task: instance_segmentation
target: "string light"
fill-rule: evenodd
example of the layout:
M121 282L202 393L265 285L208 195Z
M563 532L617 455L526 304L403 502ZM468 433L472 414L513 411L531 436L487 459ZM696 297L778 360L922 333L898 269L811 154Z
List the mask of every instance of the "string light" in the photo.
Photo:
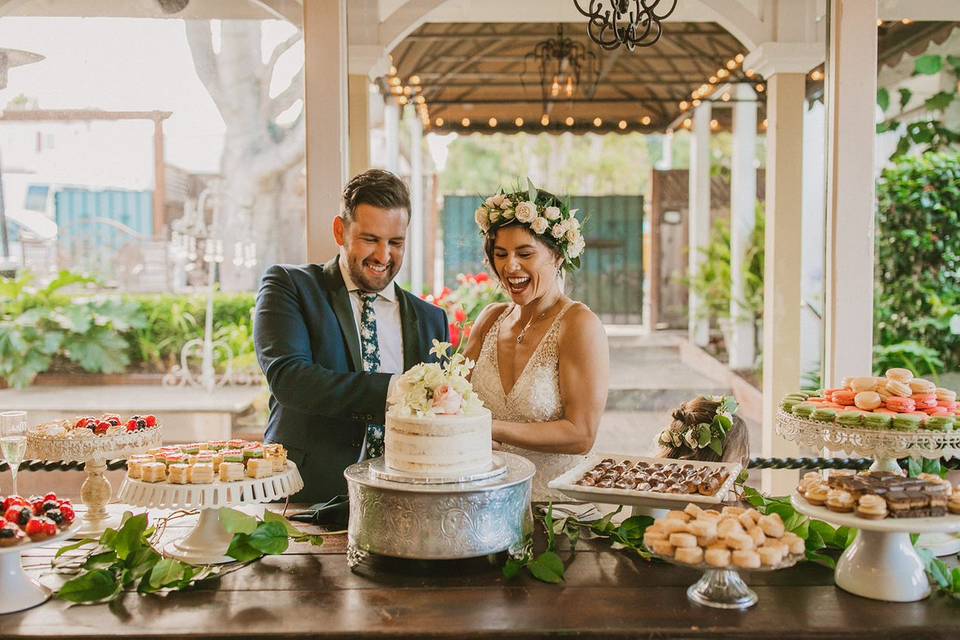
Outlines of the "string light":
M738 64L742 63L744 59L744 55L742 53L738 53L735 57L735 60L737 64Z
M765 119L763 119L760 125L762 129L766 130L768 126L768 121L765 117Z
M594 126L599 128L602 124L602 119L598 117L596 117L593 121Z
M566 127L567 126L573 126L573 125L575 121L573 117L572 116L568 116L565 120Z
M719 121L716 119L712 119L710 122L710 129L715 130L719 128Z
M681 101L679 104L680 109L684 111L688 109L690 104L686 101Z
M471 123L470 119L468 118L463 118L461 121L461 125L464 127L469 127Z
M696 99L692 101L692 105L693 107L697 107L700 106L701 102L699 99Z
M721 96L722 101L726 102L730 101L732 95L728 92L724 92Z
M522 117L517 117L515 120L515 124L517 127L521 127L524 125L524 121Z
M410 85L419 85L420 83L420 78L418 75L414 75L409 78Z
M399 104L401 105L405 105L408 103L408 99L406 95L401 95L398 99Z
M389 72L388 72L390 76L396 76L398 72L397 68L394 66L389 67Z
M725 67L729 70L733 70L737 65L738 64L736 60L732 59L727 61Z
M748 69L745 71L745 75L749 78L753 78L756 72L752 69Z
M488 122L488 123L491 128L495 128L497 126L498 122L496 118L495 117L491 117Z
M710 84L716 84L718 80L718 78L715 74L713 77L712 75L709 79Z
M758 83L755 87L757 91L757 92L762 93L765 89L764 85L762 83Z
M394 75L390 78L390 80L389 81L391 85L395 86L399 86L403 83L402 82L400 78Z
M641 123L645 126L646 126L650 125L652 120L650 116L646 115L641 118Z
M550 122L550 120L549 115L545 114L544 114L541 119L540 121L542 126L548 126Z
M811 72L810 76L813 81L820 81L824 79L824 74L818 69L816 69Z
M909 25L913 23L913 20L909 18L903 18L900 22L904 25Z
M624 130L627 128L627 122L624 120L620 120L618 124L619 129Z
M878 19L877 22L877 27L881 27L883 25L883 21L882 19Z
M419 96L416 96L415 101L418 105L422 105L425 104L425 97L421 95L417 95Z
M690 129L692 126L692 120L689 118L687 118L683 120L682 126L687 129Z
M444 119L440 117L437 117L435 121L435 126L439 128L443 126L444 124Z

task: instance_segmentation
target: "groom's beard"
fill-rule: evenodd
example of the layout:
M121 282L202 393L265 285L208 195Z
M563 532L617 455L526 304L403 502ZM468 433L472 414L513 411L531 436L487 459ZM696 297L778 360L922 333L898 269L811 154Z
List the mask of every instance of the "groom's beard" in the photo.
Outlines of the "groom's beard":
M374 293L380 292L390 284L399 270L399 263L392 260L385 265L380 265L367 259L357 260L348 257L348 271L355 284L363 291ZM378 272L376 268L385 266L382 272Z

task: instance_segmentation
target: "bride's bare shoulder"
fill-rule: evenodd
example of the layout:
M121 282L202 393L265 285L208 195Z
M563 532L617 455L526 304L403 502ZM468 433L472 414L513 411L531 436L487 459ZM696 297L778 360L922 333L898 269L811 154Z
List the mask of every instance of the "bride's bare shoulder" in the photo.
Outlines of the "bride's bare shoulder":
M560 339L571 338L606 339L606 335L601 320L589 307L581 302L574 302L562 318Z
M509 303L501 302L490 304L482 310L475 323L474 332L485 334L496 320L509 307Z

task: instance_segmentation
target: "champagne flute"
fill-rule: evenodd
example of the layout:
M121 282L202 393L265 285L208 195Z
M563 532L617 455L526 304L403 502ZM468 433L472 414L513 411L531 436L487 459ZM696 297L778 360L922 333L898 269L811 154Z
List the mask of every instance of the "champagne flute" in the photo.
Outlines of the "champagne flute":
M0 413L0 453L10 468L12 479L13 495L18 495L17 482L17 475L18 469L25 456L27 445L26 435L27 427L27 415L25 411L7 411Z

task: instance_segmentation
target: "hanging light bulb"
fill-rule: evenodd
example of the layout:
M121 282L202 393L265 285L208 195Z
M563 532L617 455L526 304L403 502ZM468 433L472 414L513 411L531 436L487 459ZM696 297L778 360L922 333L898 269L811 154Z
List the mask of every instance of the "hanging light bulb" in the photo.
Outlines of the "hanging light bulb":
M540 120L542 126L547 126L549 125L550 119L548 115L544 114L541 119L541 122Z
M560 85L558 77L554 76L551 87L551 96L556 98L559 94L560 90Z
M599 128L602 124L602 119L598 117L596 117L593 121L594 126Z
M567 127L573 126L573 125L575 121L573 117L569 116L565 119L565 123Z
M567 97L572 97L574 89L573 77L568 75L566 81L565 92Z
M521 117L517 117L515 120L515 125L518 127L522 127L524 124L524 119Z

